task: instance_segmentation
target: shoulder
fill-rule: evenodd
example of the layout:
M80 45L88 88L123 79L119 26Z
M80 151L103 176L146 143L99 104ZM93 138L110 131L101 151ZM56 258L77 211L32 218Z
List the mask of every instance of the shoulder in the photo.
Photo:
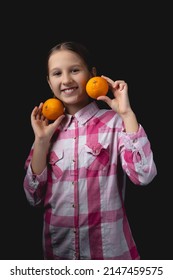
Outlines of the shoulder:
M122 119L120 117L116 112L111 109L100 109L94 117L96 121L96 119L97 119L99 123L105 124L107 127L111 127L113 128L118 127L122 127L123 125Z
M119 118L119 116L116 112L111 109L99 109L99 110L96 115L96 117L99 117L101 119L105 119L103 118L108 119L115 119Z

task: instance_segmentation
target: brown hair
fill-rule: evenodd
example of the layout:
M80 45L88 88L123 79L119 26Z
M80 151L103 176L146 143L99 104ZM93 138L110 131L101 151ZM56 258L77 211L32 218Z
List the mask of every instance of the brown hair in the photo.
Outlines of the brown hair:
M47 60L47 76L48 74L48 62L50 57L52 53L56 52L58 50L69 50L79 55L86 65L89 71L91 72L91 71L94 66L93 58L92 57L88 50L85 46L80 43L72 41L64 41L66 42L62 42L56 45L52 48L50 50L48 53Z

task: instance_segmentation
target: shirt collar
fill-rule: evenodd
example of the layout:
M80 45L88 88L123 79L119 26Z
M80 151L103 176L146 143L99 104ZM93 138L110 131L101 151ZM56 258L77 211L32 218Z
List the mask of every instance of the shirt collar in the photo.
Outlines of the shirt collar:
M79 123L83 125L84 124L90 120L99 110L99 108L95 100L80 110L75 114L73 116L68 114L66 114L66 118L62 121L62 125L63 129L67 129L71 123L71 121L75 118Z

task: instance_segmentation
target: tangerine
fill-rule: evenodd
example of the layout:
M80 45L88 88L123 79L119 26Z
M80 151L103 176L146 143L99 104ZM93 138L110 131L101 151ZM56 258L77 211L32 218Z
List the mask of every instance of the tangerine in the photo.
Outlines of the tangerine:
M43 104L42 111L43 116L45 117L49 120L55 120L61 115L64 113L64 106L62 102L56 98L51 98L47 99Z
M107 94L109 87L108 83L106 79L100 76L97 76L90 78L87 83L86 86L86 90L88 95L93 98L96 99L98 98L96 97L102 96Z

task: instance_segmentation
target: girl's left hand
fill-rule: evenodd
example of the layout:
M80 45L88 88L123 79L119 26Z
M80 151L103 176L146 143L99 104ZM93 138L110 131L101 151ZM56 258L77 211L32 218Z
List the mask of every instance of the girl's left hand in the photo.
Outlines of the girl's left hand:
M109 85L109 89L112 91L114 98L112 99L107 96L100 96L96 99L99 100L101 100L105 102L116 112L120 115L122 116L127 114L128 112L132 110L130 104L128 94L128 86L126 82L122 80L120 80L114 81L107 77L102 75L102 77L106 79Z

